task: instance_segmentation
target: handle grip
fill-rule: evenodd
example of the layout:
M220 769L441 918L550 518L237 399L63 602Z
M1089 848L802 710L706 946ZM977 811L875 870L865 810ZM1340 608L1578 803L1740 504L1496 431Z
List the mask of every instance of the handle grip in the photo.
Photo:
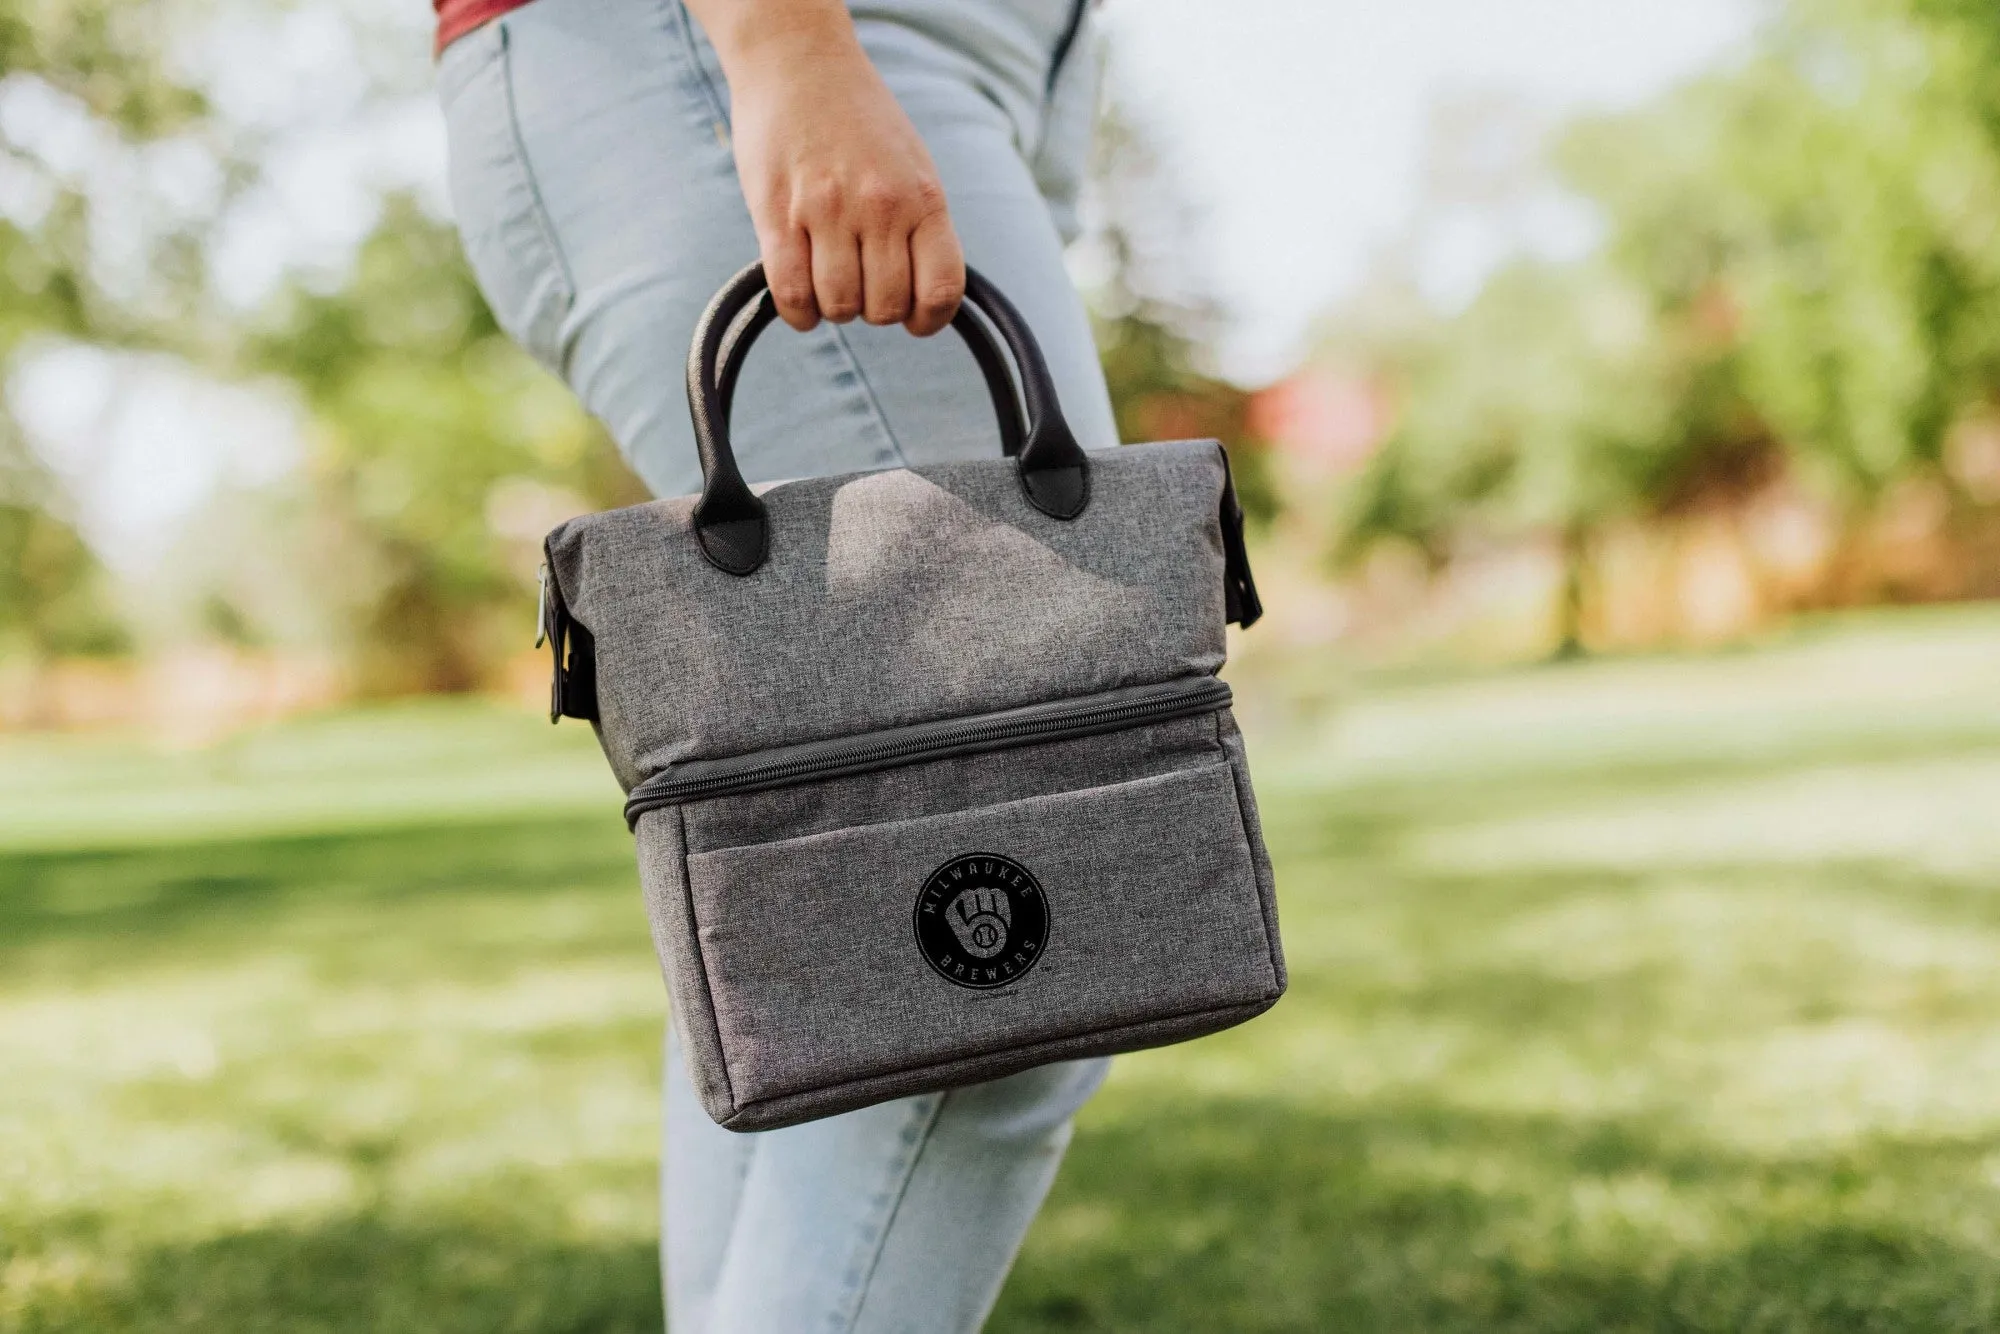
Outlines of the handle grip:
M769 528L765 507L741 476L728 435L736 384L755 338L777 318L761 263L752 263L729 280L712 300L696 326L687 368L687 391L704 486L693 515L695 534L705 558L719 570L738 576L753 574L768 556ZM1063 417L1045 359L1017 309L981 275L968 266L965 299L952 324L978 363L995 406L1005 455L1014 457L1027 501L1040 512L1064 521L1078 517L1089 504L1088 460ZM1008 367L1008 353L1019 376L1020 400Z

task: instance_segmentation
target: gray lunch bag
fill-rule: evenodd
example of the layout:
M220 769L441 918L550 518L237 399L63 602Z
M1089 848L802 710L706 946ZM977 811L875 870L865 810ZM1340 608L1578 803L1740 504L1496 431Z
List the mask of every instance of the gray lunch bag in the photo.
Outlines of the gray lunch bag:
M1162 1045L1221 1030L1269 1009L1285 988L1272 880L1222 666L1227 620L1248 624L1259 615L1225 451L1214 440L1148 444L1085 454L1064 423L1042 355L1014 307L975 273L956 324L992 390L1005 457L788 482L754 493L737 470L727 437L731 394L750 344L776 313L755 264L723 288L698 325L687 371L704 492L573 519L547 536L543 616L556 661L553 713L592 720L627 799L648 911L694 1086L716 1122L739 1131L785 1126L909 1094L995 1078L1048 1062Z

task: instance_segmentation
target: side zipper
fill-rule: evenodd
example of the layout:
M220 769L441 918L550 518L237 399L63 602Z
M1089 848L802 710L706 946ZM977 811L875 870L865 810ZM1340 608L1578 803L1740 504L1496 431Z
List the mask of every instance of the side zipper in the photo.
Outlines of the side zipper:
M1263 609L1254 581L1248 557L1244 533L1244 514L1235 491L1228 450L1218 442L1224 470L1225 481L1220 506L1220 522L1225 561L1225 620L1247 629L1262 617Z
M565 716L595 723L598 718L594 639L588 629L570 617L552 564L545 555L538 574L539 588L535 647L549 643L552 655L550 720L553 725Z
M965 754L981 753L1121 731L1138 726L1220 711L1232 701L1230 686L1212 677L1198 677L1159 685L1127 688L1081 698L1043 703L969 717L902 726L853 737L776 748L723 759L683 762L661 771L632 789L624 810L628 826L634 826L644 812L680 803L871 772Z

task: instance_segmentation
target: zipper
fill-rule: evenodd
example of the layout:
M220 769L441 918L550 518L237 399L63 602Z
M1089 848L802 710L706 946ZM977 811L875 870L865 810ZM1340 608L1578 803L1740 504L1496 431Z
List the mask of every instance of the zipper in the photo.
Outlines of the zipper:
M546 642L551 649L552 665L549 715L551 724L559 722L564 713L566 677L565 666L568 632L568 616L549 562L546 558L538 571L538 604L534 647L540 649Z
M669 767L633 788L624 809L628 825L633 827L644 812L676 804L882 770L925 761L1121 731L1137 726L1219 711L1231 703L1231 687L1211 676L1156 685L1126 688L1079 699L1042 703L972 717L901 726L854 737L775 748L723 759L688 761Z
M538 574L539 589L535 647L548 643L552 657L550 721L555 724L564 716L594 722L598 719L595 671L594 638L585 626L570 616L545 542L545 559Z

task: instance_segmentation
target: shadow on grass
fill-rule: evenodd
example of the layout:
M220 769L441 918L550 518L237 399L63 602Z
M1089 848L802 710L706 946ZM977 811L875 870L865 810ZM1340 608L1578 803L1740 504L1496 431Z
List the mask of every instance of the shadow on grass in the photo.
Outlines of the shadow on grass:
M10 1313L20 1322L6 1328L61 1334L231 1334L265 1330L299 1334L586 1334L658 1334L663 1325L656 1252L649 1239L561 1239L522 1225L509 1226L471 1217L361 1214L305 1225L276 1226L126 1252L109 1280L46 1288Z
M1879 1188L1906 1172L1945 1176L1976 1172L1995 1142L1883 1143L1843 1158L1763 1160L1680 1143L1640 1126L1392 1105L1343 1115L1262 1101L1190 1100L1084 1127L988 1332L1038 1334L1062 1330L1177 1331L1535 1331L1983 1331L2000 1328L2000 1257L1947 1239L1925 1220L1883 1209ZM1584 1196L1616 1197L1622 1187L1632 1199L1627 1215L1585 1208ZM1701 1216L1693 1235L1675 1213Z
M1090 1116L991 1328L997 1334L1090 1330L1257 1334L1261 1331L1947 1331L2000 1329L2000 1257L1960 1242L2000 1141L1875 1141L1839 1155L1772 1159L1735 1154L1644 1121L1510 1116L1427 1103L1306 1104L1275 1098L1136 1100L1115 1090ZM0 972L27 961L74 978L167 957L306 946L322 975L344 966L401 978L546 958L565 948L646 952L629 840L613 815L0 858ZM1266 1024L1313 1025L1322 1014L1448 1021L1501 1049L1524 1033L1641 1054L1669 1021L1710 1024L1674 996L1677 974L1642 950L1633 969L1580 978L1478 945L1506 923L1571 897L1643 894L1660 876L1527 867L1496 874L1442 873L1403 861L1404 840L1448 811L1455 821L1563 804L1600 790L1645 791L1748 767L1633 765L1624 770L1367 790L1267 789L1266 814L1282 862L1297 971L1293 999ZM0 1329L59 1331L654 1331L660 1327L651 1243L568 1235L562 1199L524 1191L451 1212L388 1208L189 1241L119 1241L112 1224L49 1228L0 1217L0 1282L9 1242L111 1256L106 1277L0 1302ZM1863 897L1939 923L1980 928L2000 918L2000 899L1972 880L1924 876L1891 863L1817 859L1786 866L1703 867L1716 887L1810 888L1824 912ZM1848 1007L1849 954L1837 953L1812 972L1757 984L1795 1007ZM649 1045L648 1031L604 1026L534 1036L538 1058ZM331 1139L311 1120L293 1132L300 1146L381 1174L393 1144ZM216 1093L148 1088L145 1117L212 1115ZM1347 914L1359 909L1397 930L1355 954ZM586 910L557 923L522 910L581 889ZM1272 1068L1252 1088L1284 1090L1285 1070ZM141 1197L119 1226L151 1224ZM349 1067L329 1062L319 1076L334 1088ZM348 1053L362 1075L376 1056Z
M190 934L242 934L300 911L413 905L429 897L475 891L484 898L587 886L632 892L636 881L630 837L615 816L463 823L309 836L239 839L114 850L0 855L0 956L47 942L175 950Z
M1609 1331L1828 1332L1984 1331L2000 1327L2000 1257L1958 1243L1861 1195L1862 1182L1907 1171L1968 1173L1996 1147L1986 1141L1876 1144L1859 1160L1737 1157L1626 1124L1471 1113L1415 1104L1336 1115L1264 1101L1198 1100L1099 1119L1080 1133L1057 1189L988 1328L991 1334L1038 1334L1082 1330L1249 1334L1277 1331L1587 1334ZM87 1217L13 1234L38 1235L45 1249L111 1253L108 1277L15 1295L10 1327L53 1334L281 1330L332 1334L653 1333L661 1328L654 1251L648 1240L565 1236L561 1203L521 1181L489 1199L433 1211L370 1211L177 1243L120 1246ZM1576 1202L1590 1190L1642 1175L1656 1179L1708 1216L1698 1235L1590 1214Z

